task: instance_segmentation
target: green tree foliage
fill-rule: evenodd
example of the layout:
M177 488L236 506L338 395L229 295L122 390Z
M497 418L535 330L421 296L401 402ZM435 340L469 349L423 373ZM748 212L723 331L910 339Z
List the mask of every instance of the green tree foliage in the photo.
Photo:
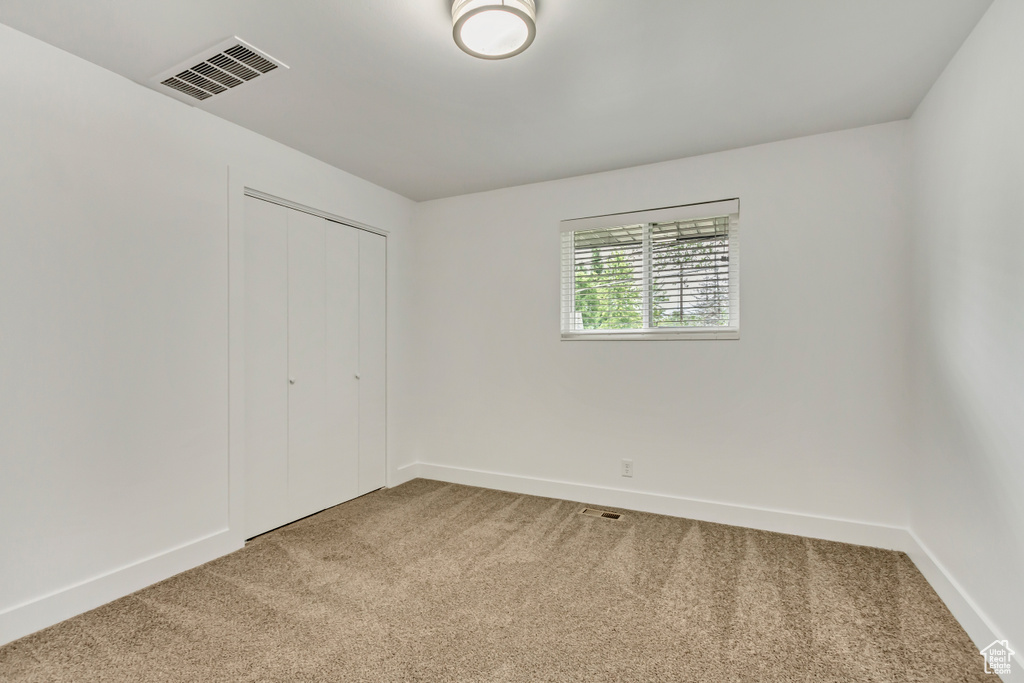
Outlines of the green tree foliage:
M642 327L642 294L639 288L639 277L626 251L602 252L594 248L590 260L577 263L575 270L575 310L581 315L584 329L638 329Z

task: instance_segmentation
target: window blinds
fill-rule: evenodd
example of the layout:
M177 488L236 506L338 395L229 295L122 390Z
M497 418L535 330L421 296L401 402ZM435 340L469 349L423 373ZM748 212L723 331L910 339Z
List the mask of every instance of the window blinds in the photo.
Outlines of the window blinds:
M629 338L666 335L735 338L738 334L738 201L676 207L677 220L663 220L673 215L672 209L566 221L562 223L562 338L623 336ZM608 226L608 222L629 218L629 223ZM642 221L651 216L662 220ZM607 227L590 227L603 222Z

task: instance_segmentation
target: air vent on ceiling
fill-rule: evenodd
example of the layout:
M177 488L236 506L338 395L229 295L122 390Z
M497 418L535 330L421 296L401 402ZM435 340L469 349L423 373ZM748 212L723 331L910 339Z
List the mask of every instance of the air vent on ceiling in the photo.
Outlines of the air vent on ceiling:
M155 77L153 81L169 94L188 102L204 101L231 91L240 86L272 73L288 69L287 65L238 38L233 37L196 56L189 59Z

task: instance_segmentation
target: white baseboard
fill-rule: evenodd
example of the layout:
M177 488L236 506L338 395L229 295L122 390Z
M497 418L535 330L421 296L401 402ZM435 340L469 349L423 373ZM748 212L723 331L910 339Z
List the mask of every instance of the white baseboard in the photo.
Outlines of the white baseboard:
M860 545L902 551L912 560L980 650L995 640L1000 632L911 530L903 528L701 500L494 472L418 462L398 468L394 485L420 478L640 511ZM1019 653L1015 658L1018 664L1017 671L1024 672L1024 661Z
M239 549L242 545L235 534L226 529L203 538L166 551L58 591L0 611L0 646L7 643L107 603L177 574Z
M907 529L860 522L687 498L669 495L598 486L425 463L415 463L398 469L405 481L418 477L513 492L615 507L834 541L903 551L914 542Z
M389 486L394 487L416 478L421 478L661 514L835 541L902 551L909 556L979 649L1000 638L1000 631L913 532L902 528L657 494L417 462L396 468L389 477ZM227 529L206 537L0 612L0 645L7 643L239 549L245 544ZM1018 672L1024 672L1024 659L1020 653L1015 656Z
M388 487L395 487L412 480L421 477L420 470L420 463L416 462L398 467L391 471L388 476Z
M979 650L998 640L1004 640L1003 631L997 627L982 609L969 595L918 536L911 529L909 533L913 541L914 547L904 551L917 567L967 633ZM1016 664L1013 675L1000 677L1005 681L1024 681L1024 648L1018 647L1013 658Z

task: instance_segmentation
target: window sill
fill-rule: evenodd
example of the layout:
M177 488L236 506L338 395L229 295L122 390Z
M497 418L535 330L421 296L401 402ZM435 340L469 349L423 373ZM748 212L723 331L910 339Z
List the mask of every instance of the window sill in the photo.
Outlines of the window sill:
M561 334L561 341L658 341L681 340L736 340L740 338L739 328L727 328L716 330L704 329L684 330L676 329L659 331L645 330L621 330L574 332Z

